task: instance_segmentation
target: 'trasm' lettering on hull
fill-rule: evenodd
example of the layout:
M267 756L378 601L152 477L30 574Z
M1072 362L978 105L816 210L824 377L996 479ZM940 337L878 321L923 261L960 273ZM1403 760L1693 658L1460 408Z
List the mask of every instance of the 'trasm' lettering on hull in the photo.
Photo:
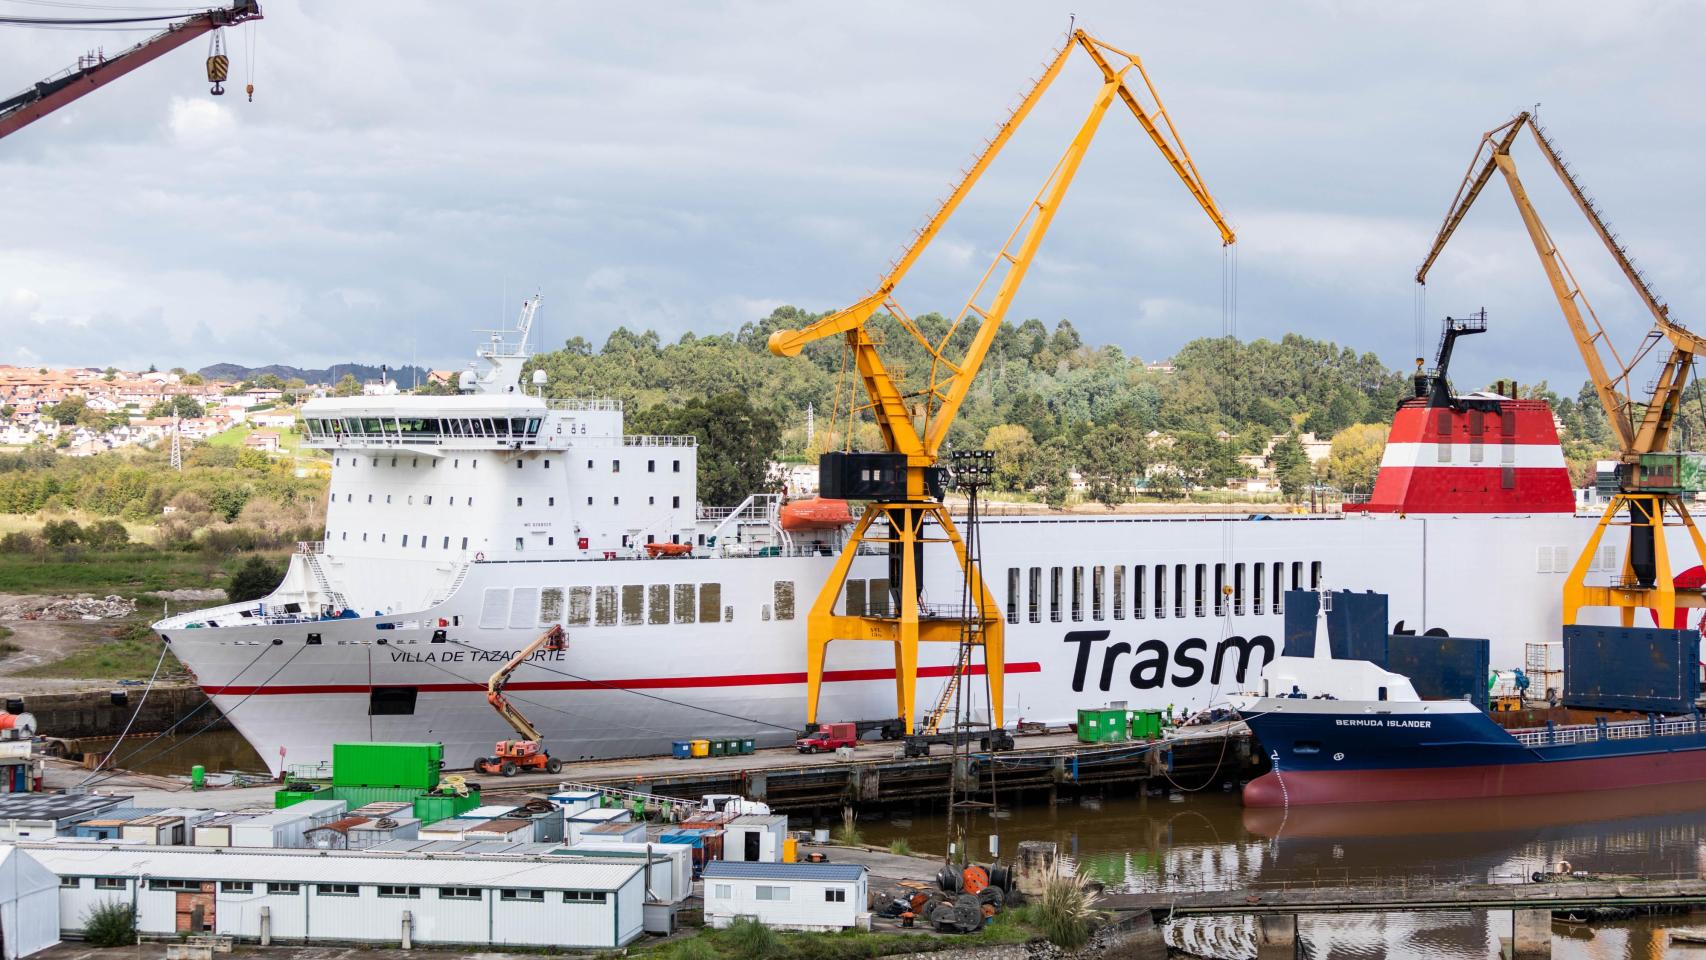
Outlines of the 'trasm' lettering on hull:
M1068 631L1063 642L1077 645L1072 686L1073 692L1084 692L1089 682L1102 692L1114 692L1117 682L1136 690L1151 690L1169 686L1182 689L1194 687L1205 681L1217 687L1228 679L1241 686L1258 678L1263 667L1277 654L1274 639L1260 634L1248 637L1233 635L1217 641L1211 650L1208 640L1191 636L1170 649L1165 641L1151 638L1136 645L1123 641L1107 643L1111 632L1107 630ZM1229 653L1233 669L1227 670Z

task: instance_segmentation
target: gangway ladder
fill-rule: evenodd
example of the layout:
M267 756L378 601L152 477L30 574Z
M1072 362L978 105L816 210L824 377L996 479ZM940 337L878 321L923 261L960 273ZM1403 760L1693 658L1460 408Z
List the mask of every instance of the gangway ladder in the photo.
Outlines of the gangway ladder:
M924 727L923 734L934 735L939 733L941 723L944 717L953 706L961 679L970 667L972 644L962 644L959 653L958 662L947 682ZM976 632L977 624L970 624L972 631Z
M464 561L460 566L455 576L447 587L433 598L430 605L437 606L444 603L458 591L466 579L471 566L470 562Z
M328 577L319 563L319 558L317 554L310 552L304 552L304 558L305 564L311 573L323 596L327 598L335 608L342 610L349 609L349 605L343 594L332 587Z

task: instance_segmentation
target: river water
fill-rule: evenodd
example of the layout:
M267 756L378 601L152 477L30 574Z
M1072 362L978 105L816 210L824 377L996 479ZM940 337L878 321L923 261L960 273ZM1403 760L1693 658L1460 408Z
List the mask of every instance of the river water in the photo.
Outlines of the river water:
M1699 877L1706 866L1706 791L1697 786L1637 791L1612 791L1499 801L1245 810L1234 793L1106 799L1017 807L998 816L981 815L971 824L969 849L985 857L992 827L1009 856L1021 840L1050 840L1084 872L1119 892L1275 887L1290 884L1513 882L1567 860L1573 869L1598 873ZM1300 957L1476 960L1500 955L1501 939L1510 937L1511 917L1507 911L1305 916L1299 920ZM1553 922L1554 958L1605 960L1685 957L1706 959L1706 946L1666 945L1670 928L1706 927L1706 913L1587 925ZM915 815L892 814L859 821L866 841L883 844L902 838L919 854L940 855L947 841L941 812ZM1176 934L1209 956L1253 956L1253 926L1245 920L1189 920Z

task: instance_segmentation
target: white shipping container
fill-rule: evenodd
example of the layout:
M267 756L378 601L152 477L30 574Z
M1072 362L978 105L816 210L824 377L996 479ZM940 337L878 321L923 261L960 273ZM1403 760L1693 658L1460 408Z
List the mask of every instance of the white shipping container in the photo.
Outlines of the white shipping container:
M691 845L679 844L604 842L587 842L566 851L558 851L557 856L588 856L613 855L638 858L643 864L648 854L653 861L650 868L647 900L656 902L677 903L691 895L693 882L693 853Z
M231 833L233 847L299 848L304 846L303 834L307 830L342 817L347 809L346 802L339 800L311 800L300 802L284 809L233 825Z

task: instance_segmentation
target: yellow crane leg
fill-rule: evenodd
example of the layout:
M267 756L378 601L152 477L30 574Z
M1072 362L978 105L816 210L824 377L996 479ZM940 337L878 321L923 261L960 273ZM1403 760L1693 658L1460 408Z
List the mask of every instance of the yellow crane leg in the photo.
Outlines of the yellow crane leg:
M856 547L868 530L877 511L867 509L859 518L850 537L849 544L838 556L829 576L813 604L807 620L807 725L816 725L828 644L834 637L834 606L839 597L857 551Z
M1674 510L1683 525L1687 528L1699 562L1706 566L1706 543L1680 498L1668 494L1620 493L1613 497L1563 586L1563 623L1574 624L1582 607L1606 607L1618 609L1621 626L1634 627L1639 609L1657 610L1660 626L1670 626L1678 609L1706 607L1706 597L1699 588L1677 592L1665 534L1665 510ZM1654 575L1652 586L1639 586L1629 551L1625 549L1619 582L1594 586L1585 583L1588 570L1609 526L1629 526L1633 543L1635 527L1649 527L1653 539ZM1628 513L1631 519L1618 519Z

